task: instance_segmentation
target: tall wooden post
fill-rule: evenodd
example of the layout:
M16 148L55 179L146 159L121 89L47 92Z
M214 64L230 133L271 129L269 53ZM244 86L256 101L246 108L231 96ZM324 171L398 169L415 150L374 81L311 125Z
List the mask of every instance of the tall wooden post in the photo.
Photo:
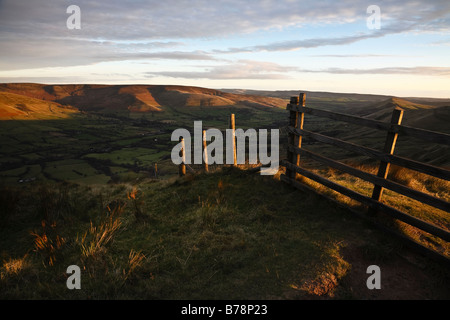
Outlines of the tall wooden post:
M304 120L304 113L302 112L298 112L297 115L296 128L300 130L304 129L303 128ZM306 98L306 94L304 93L300 93L299 98L299 107L305 107ZM294 145L301 149L302 143L302 135L297 136L296 134L295 139L296 144ZM300 154L296 154L295 164L298 166L300 165ZM299 175L298 172L295 176L296 178L300 176Z
M299 97L292 97L290 98L290 102L288 105L288 109L290 110L289 115L289 127L293 127L295 128L297 124L298 114L299 113L294 110L292 110L292 106L297 106L299 103ZM295 139L295 134L289 131L288 136L288 142L287 161L293 163L293 159L295 155L295 153L294 153L289 150L289 146L294 145ZM286 168L286 176L290 178L295 178L295 172L290 169Z
M232 140L233 156L234 166L237 166L237 161L236 146L235 129L235 115L233 114L231 114L230 119L230 129L232 129Z
M205 172L207 172L209 171L208 164L208 158L207 147L206 134L206 130L203 130L202 135L203 144L204 166Z
M180 176L184 176L186 173L186 167L185 163L186 159L185 150L185 145L184 138L182 137L180 137L181 147L181 152L182 162L179 167L179 174Z
M305 107L306 95L305 93L300 93L298 97L291 97L289 107L290 111L289 122L289 126L300 130L303 129L304 119L304 113L300 111L300 107ZM288 146L295 146L301 149L302 141L302 135L298 136L293 133L289 133L288 138ZM299 167L300 161L300 155L295 153L288 150L287 159L289 162ZM297 178L298 174L294 171L286 168L286 176L287 176L293 179Z
M392 155L394 152L395 147L398 136L398 134L391 128L388 132L386 139L385 144L383 151L384 153ZM397 125L401 124L404 111L398 107L394 109L391 120L391 124ZM386 179L389 173L390 163L388 162L381 161L377 175L379 177ZM379 201L381 200L384 188L378 185L374 185L374 187L372 195L372 199ZM368 213L375 214L377 210L371 208Z

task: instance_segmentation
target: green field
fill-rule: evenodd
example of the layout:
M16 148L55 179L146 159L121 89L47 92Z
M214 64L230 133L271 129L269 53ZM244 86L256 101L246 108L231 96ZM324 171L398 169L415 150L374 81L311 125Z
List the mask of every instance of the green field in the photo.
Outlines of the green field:
M170 165L168 158L175 142L170 141L172 131L178 128L192 129L195 120L203 120L203 128L227 129L230 114L235 112L237 128L260 128L279 127L287 117L283 109L243 107L225 107L205 108L197 107L183 108L169 107L164 111L152 115L139 113L121 114L76 114L67 119L53 120L37 120L31 121L19 120L2 121L0 129L0 178L7 183L29 183L31 178L35 181L63 181L104 184L112 181L119 182L121 178L132 179L145 178L153 174L153 168L157 163L159 177L168 176L177 172L177 168ZM114 175L113 170L121 173ZM29 167L34 168L30 172Z

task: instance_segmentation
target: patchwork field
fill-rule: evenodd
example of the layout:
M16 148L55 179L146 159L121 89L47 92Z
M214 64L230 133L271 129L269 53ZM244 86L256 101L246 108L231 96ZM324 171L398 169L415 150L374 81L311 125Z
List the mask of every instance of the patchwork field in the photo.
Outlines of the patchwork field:
M178 128L192 128L194 120L202 120L204 128L212 127L222 129L228 128L229 113L235 113L238 127L246 128L276 127L281 126L285 118L285 113L280 106L284 99L234 95L201 88L177 87L143 87L67 86L59 87L11 84L0 86L0 108L9 109L12 102L10 96L18 97L30 104L39 101L39 106L51 100L70 111L64 119L56 119L36 107L26 116L5 116L1 122L0 133L0 176L5 183L28 183L34 181L67 181L79 183L105 183L156 176L154 169L156 163L159 177L176 173L178 169L170 163L170 152L175 143L170 141L172 131ZM134 108L122 108L127 100ZM148 108L141 107L145 103L149 103ZM270 102L278 105L269 107ZM86 93L80 95L80 90ZM76 92L76 96L69 93Z

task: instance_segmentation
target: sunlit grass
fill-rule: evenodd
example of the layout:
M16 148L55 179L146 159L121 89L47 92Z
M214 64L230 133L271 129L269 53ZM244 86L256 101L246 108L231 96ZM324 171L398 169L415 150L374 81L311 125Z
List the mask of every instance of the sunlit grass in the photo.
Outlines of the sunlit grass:
M29 260L28 261L28 256L27 254L20 258L11 258L8 260L3 262L3 265L0 272L0 279L4 279L5 278L19 275L20 273L25 271L25 270L31 266L31 264Z
M450 213L444 211L398 193L384 188L381 202L405 213L435 225L446 230L450 230ZM445 180L396 166L391 166L388 176L388 179L396 182L410 188L446 201L450 201L450 182ZM446 241L439 238L417 228L396 220L388 219L389 224L408 236L412 239L433 249L446 256L450 256L450 245ZM364 180L331 168L324 168L322 169L312 169L312 171L317 173L324 177L345 187L368 197L372 196L374 185ZM361 206L359 202L351 198L333 190L305 177L300 176L299 180L321 193L326 195L347 206L356 208L362 212L366 212L367 209ZM376 175L378 170L377 165L365 165L350 163L348 164L362 171Z

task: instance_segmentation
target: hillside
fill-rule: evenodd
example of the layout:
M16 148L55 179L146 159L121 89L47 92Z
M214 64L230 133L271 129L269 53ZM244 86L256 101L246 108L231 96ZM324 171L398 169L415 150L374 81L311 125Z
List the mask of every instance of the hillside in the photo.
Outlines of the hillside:
M448 124L450 120L450 106L435 106L428 104L415 102L404 99L394 97L381 102L373 104L367 107L355 108L355 112L362 116L386 122L390 121L393 109L397 107L405 110L402 124L409 126L416 127L439 132L450 132L450 127Z
M52 101L47 101L18 94L6 92L0 92L0 119L10 119L33 120L43 119L66 118L73 114L78 112L78 110L70 106L62 105Z
M344 100L348 102L355 101L365 101L369 102L380 101L389 97L385 95L367 94L349 93L326 92L311 91L301 90L301 92L306 93L308 101L323 101L331 99L335 100ZM224 91L237 94L254 95L258 95L270 97L275 97L283 99L288 99L292 96L297 96L300 90L278 90L274 91L266 90L257 90L235 89L222 89Z
M224 168L208 174L203 173L161 181L144 180L137 184L108 185L100 187L65 184L31 186L19 188L5 187L0 189L0 210L5 209L0 226L0 243L2 262L0 266L0 299L127 299L172 300L193 299L206 300L221 299L258 300L343 299L448 299L450 292L448 273L445 267L423 257L403 246L398 240L355 217L352 213L312 193L297 191L277 178L251 173L245 169ZM67 266L75 264L82 269L81 290L66 290ZM382 271L382 290L369 290L366 285L368 265L378 265Z
M354 109L358 115L382 121L389 121L393 109L398 107L408 112L412 110L427 110L435 108L429 105L423 104L414 103L410 101L396 97L392 97L385 100L366 106Z
M138 113L161 112L167 111L167 108L243 106L261 108L285 107L286 101L278 98L250 95L243 95L223 92L218 90L197 87L177 86L141 85L55 85L33 84L17 84L0 84L0 119L32 119L49 117L55 113L44 108L50 104L54 107L75 109L85 112L118 113ZM30 106L37 105L36 109Z

